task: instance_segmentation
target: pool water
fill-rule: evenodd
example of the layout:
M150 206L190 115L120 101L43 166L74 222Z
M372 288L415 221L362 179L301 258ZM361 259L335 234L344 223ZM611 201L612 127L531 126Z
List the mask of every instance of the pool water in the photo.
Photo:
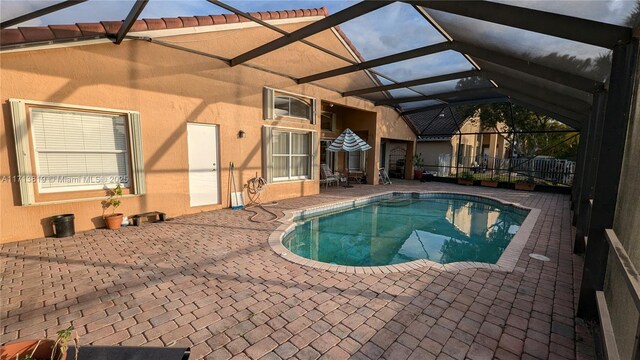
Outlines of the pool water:
M395 196L389 199L376 201L363 206L337 212L310 217L297 221L295 229L282 240L283 245L295 254L310 259L333 264L355 266L378 266L402 263L420 259L426 259L443 264L462 261L496 263L528 214L528 211L487 199L479 198L471 200L444 194L431 198L419 199Z

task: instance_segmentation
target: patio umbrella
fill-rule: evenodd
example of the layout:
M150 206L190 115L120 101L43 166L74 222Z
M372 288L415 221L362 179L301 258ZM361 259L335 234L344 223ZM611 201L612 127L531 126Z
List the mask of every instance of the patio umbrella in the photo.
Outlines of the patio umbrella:
M327 148L327 150L333 152L342 152L349 153L355 151L365 151L371 149L371 146L369 145L351 130L347 127ZM349 187L349 180L348 182L349 174L349 168L348 163L349 155L346 156L347 182L346 187Z

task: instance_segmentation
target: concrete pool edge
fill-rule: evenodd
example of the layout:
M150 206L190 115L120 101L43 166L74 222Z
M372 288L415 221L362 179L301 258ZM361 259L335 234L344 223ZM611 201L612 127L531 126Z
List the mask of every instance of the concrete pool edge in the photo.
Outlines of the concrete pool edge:
M528 240L540 214L540 209L526 207L518 203L509 202L502 199L490 196L446 191L389 191L371 195L293 210L284 211L284 217L278 221L282 224L270 234L268 241L271 248L280 256L294 263L318 269L339 272L357 274L377 274L409 271L415 269L431 268L442 271L457 271L465 269L485 269L512 272ZM502 204L529 211L527 216L507 247L503 252L496 264L477 262L457 262L445 264L441 264L430 260L422 259L404 263L380 266L351 266L326 263L302 257L293 253L282 244L282 239L296 227L295 220L299 217L327 213L344 210L367 204L374 201L397 195L406 195L437 194L463 196L494 201Z

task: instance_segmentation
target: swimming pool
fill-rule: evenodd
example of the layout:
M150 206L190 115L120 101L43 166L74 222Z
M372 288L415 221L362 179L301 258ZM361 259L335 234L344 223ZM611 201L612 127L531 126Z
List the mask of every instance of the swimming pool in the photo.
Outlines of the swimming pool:
M334 208L303 212L294 217L294 225L281 239L282 245L295 255L318 262L330 264L361 267L382 266L407 263L422 260L443 264L462 262L476 262L496 264L503 254L529 214L531 210L491 199L469 195L436 193L408 194L395 193L364 200L338 210Z

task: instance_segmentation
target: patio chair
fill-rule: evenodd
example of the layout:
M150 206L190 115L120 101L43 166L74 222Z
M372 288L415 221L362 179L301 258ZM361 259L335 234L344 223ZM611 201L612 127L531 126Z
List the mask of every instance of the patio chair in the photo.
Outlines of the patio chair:
M335 183L337 185L339 184L339 180L338 176L333 173L330 169L327 164L321 164L321 183L324 183L327 188L331 183Z

